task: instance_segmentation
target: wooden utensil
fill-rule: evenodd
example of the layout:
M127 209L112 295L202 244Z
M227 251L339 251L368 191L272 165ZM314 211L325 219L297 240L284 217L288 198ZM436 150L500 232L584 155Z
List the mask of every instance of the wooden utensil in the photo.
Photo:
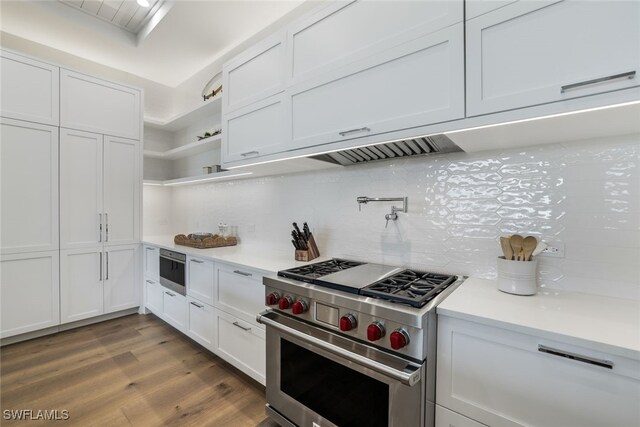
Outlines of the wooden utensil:
M522 249L524 254L523 260L526 261L530 261L533 252L537 246L538 244L536 237L532 236L526 236L523 241L523 245Z
M522 236L515 234L511 236L510 240L510 244L512 248L514 255L514 259L516 260L520 260L521 258L521 252L523 244L523 240L524 240Z
M500 237L500 241L502 249L504 255L506 260L512 260L513 258L513 251L508 237Z

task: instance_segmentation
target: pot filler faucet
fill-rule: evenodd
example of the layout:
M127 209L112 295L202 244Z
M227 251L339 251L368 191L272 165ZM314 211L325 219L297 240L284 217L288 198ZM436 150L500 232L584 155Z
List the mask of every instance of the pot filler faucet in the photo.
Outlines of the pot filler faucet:
M369 202L395 202L397 201L402 202L402 206L399 208L395 206L391 206L391 212L385 215L386 223L384 228L387 228L389 220L396 221L398 217L396 212L402 212L407 213L408 197L388 198L372 198L364 196L356 197L359 205L359 211L361 211L362 204L366 204Z

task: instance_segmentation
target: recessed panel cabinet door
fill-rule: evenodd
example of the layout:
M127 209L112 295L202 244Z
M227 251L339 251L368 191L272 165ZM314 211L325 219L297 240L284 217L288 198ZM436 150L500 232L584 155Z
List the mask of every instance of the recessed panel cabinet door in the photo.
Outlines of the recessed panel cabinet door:
M0 217L1 227L0 232L1 252L5 254L27 252L57 250L59 234L58 229L58 129L54 127L7 119L0 119L0 182L2 198Z
M139 306L140 302L139 265L139 245L129 245L120 247L105 247L104 303L105 313L109 313Z
M59 311L59 255L57 251L25 254L4 255L0 257L0 339L60 324Z
M139 239L140 181L139 141L105 136L104 145L104 240L106 245L116 245L136 243Z
M640 85L640 1L518 1L466 22L467 114L471 116L531 106L624 89Z
M85 247L94 247L100 244L104 238L103 193L102 171L103 165L103 139L102 135L65 129L60 129L60 221L61 249L69 249Z
M104 255L100 246L95 248L66 250L61 251L60 274L60 299L61 323L67 323L97 316L104 313L103 300L103 279L105 274L104 261Z

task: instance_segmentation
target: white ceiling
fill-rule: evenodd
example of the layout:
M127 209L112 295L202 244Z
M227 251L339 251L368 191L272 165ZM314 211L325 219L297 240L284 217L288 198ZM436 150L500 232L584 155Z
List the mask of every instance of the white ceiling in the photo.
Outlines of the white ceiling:
M252 1L246 0L224 1L182 1L166 2L168 13L158 22L152 22L151 31L140 38L127 31L58 1L0 0L0 29L4 32L78 56L171 87L175 87L253 35L271 24L301 4L303 0Z

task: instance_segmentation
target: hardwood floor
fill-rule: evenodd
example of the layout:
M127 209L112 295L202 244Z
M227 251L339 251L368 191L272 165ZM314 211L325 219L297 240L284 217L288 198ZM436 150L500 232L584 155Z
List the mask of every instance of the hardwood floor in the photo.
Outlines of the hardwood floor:
M100 426L124 425L139 426L177 425L184 426L256 426L265 420L265 391L263 387L152 315L132 315L0 348L0 406L2 410L1 425L33 425L36 421L6 421L6 410L32 409L34 418L39 410L49 410L68 411L69 420L60 422L65 425Z

